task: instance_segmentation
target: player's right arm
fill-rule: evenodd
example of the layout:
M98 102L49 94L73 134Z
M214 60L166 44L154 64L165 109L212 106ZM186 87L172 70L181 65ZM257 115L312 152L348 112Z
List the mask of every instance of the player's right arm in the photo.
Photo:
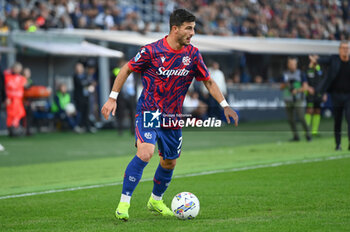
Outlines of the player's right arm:
M121 90L123 85L128 77L133 71L129 68L128 63L126 63L121 69L119 73L115 79L112 89L112 92L117 92L118 94ZM108 120L110 114L112 111L112 115L115 116L115 112L117 107L116 99L109 97L105 104L103 106L101 110L101 112L106 120Z

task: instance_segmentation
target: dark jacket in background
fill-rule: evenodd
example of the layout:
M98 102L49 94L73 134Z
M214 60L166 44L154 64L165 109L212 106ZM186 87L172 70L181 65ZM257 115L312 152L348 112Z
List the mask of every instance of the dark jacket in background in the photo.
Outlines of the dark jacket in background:
M0 65L0 109L1 107L1 103L5 101L6 97L5 86L4 74L2 69Z
M322 58L321 57L318 61L319 64L324 65L324 64L328 65L328 70L327 74L323 80L317 88L316 91L322 94L326 92L329 92L334 80L335 80L340 70L341 62L339 55L333 55L333 56Z
M82 75L75 74L74 77L74 101L78 112L79 118L79 125L86 128L86 129L90 131L93 126L93 123L89 120L90 110L89 98L90 94L88 88L92 83L92 81L88 79L86 75L84 74L80 74Z
M75 104L79 107L79 105L83 104L87 104L88 102L89 95L90 95L88 91L88 86L91 85L91 81L88 80L85 74L77 75L79 74L74 74L74 100Z

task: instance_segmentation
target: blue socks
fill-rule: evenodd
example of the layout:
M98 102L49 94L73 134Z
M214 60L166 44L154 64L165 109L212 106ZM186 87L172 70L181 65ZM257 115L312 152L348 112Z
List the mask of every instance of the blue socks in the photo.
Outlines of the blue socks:
M122 194L126 195L127 196L131 196L137 185L141 179L142 175L144 169L148 163L143 161L137 156L135 154L135 156L128 165L125 172L123 184ZM130 202L130 197L129 200Z
M127 167L125 172L122 191L121 201L130 203L130 199L137 185L141 179L143 171L143 169L147 166L148 162L144 162L136 155L130 162ZM152 193L153 198L157 200L161 200L164 193L168 187L171 181L173 173L173 169L165 169L159 164L154 177L154 185Z
M174 169L166 169L164 168L159 164L154 177L154 185L153 189L152 194L161 198L168 187L172 178L173 170Z

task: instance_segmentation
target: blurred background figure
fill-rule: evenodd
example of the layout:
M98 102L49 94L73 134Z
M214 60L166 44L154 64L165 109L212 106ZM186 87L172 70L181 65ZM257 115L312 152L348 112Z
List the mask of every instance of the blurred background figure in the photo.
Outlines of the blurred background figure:
M116 112L116 118L118 126L118 132L121 136L122 135L124 128L124 127L126 120L126 115L127 115L130 126L130 131L133 136L135 132L135 121L136 99L136 87L134 75L135 74L131 73L124 84L120 93L118 97L117 103L118 105ZM113 81L117 75L121 71L121 67L127 63L125 60L120 60L118 67L114 68L112 72L113 72Z
M98 118L99 120L99 104L98 99L99 101L98 93L97 88L98 90L98 78L97 74L96 61L93 59L89 59L86 63L86 77L89 83L91 83L91 86L93 86L93 91L90 91L89 98L90 109L89 114L89 119L94 125L96 121Z
M10 71L5 72L5 78L6 98L7 122L6 122L10 137L15 136L22 134L22 130L20 127L20 120L24 118L26 114L23 103L24 88L27 83L27 79L21 75L22 69L22 65L18 62L16 62Z
M6 101L5 82L4 72L1 65L1 61L0 63L0 112L1 114L2 107ZM5 150L4 146L0 143L0 152ZM1 60L1 54L0 56L0 62ZM0 120L2 120L1 117Z
M6 99L5 82L4 71L1 65L1 62L0 65L0 111L2 106L5 103ZM1 60L1 55L0 57L0 62Z
M309 56L309 60L310 60L306 74L308 86L307 93L307 105L305 117L306 122L311 131L312 136L318 135L318 131L320 123L321 117L320 112L321 114L321 104L323 100L326 100L326 95L322 96L321 92L316 91L317 86L320 84L323 79L323 73L320 66L314 56Z
M19 9L17 7L13 7L10 11L10 12L5 22L5 23L10 29L11 30L19 30L20 28L20 26L18 20Z
M183 112L186 114L191 114L192 117L204 120L208 118L207 114L208 106L204 102L199 99L199 95L197 92L189 90L186 95L183 105Z
M23 126L25 129L25 133L27 136L31 135L30 127L31 127L33 119L33 112L31 106L31 100L27 98L24 98L23 101L24 106L26 113L26 115L23 121ZM25 90L31 87L33 83L32 79L31 78L31 70L27 67L25 67L22 72L22 74L26 79L27 81L25 86Z
M114 20L112 14L112 9L105 7L104 11L98 14L95 19L95 23L98 28L108 30L113 29L114 25L115 25Z
M319 88L321 93L328 92L330 93L333 105L334 125L334 133L336 146L335 150L342 150L341 145L341 132L342 122L345 112L345 117L347 122L348 136L348 150L350 150L350 80L349 76L350 72L349 45L348 41L345 40L340 42L339 47L339 54L323 59L317 60L321 63L328 63L329 67L328 74L324 82L323 81ZM316 55L313 59L319 59Z
M91 111L90 108L90 104L89 100L90 95L95 91L94 81L88 79L85 72L85 69L82 63L77 63L75 67L74 80L74 101L76 105L77 110L79 119L79 125L87 131L91 133L95 133L96 129L93 124L90 120L89 115Z
M220 66L218 62L214 61L213 60L210 64L209 70L210 76L216 83L223 94L226 99L227 97L227 87L225 77L223 73L220 69ZM204 84L200 85L202 86L201 90L206 100L206 104L209 106L208 109L208 116L210 117L214 117L218 119L222 119L223 117L223 112L222 108L217 102L209 93L207 89L205 88Z
M30 68L26 67L25 67L22 72L22 74L27 80L27 82L25 86L26 88L30 87L33 83L31 76L31 72Z
M281 84L281 88L283 91L284 100L286 108L287 118L293 133L293 137L290 141L299 141L300 139L298 134L295 115L297 116L297 118L301 123L303 127L307 141L311 141L311 136L307 125L304 116L304 91L306 91L308 87L307 85L307 81L304 74L297 68L298 62L297 57L289 57L287 61L287 71L283 75L283 83Z
M228 76L230 77L226 80L226 84L228 85L232 85L231 86L235 84L240 84L241 82L240 74L239 71L235 71L233 72Z
M63 128L65 127L65 124L68 124L69 128L75 131L75 132L80 133L81 131L79 127L77 125L77 117L76 109L74 105L71 101L71 99L70 95L67 91L67 87L66 84L60 83L58 87L57 91L54 97L54 100L51 107L51 111L55 114L56 121L57 119L60 124L60 127Z
M254 78L254 83L259 84L263 83L264 80L263 79L261 75L256 75Z

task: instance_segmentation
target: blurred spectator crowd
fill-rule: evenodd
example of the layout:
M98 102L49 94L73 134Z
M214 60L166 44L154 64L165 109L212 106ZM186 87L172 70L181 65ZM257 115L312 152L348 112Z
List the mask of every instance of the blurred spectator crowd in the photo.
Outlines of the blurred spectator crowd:
M66 0L6 0L1 4L0 31L12 30L16 29L34 31L38 29L59 28L74 28L95 29L137 31L142 33L153 32L168 32L168 17L175 8L185 8L194 12L197 17L197 24L196 29L198 34L229 36L234 35L262 37L273 37L319 39L340 40L348 37L350 31L349 0L263 0L199 0L193 1L175 0Z

